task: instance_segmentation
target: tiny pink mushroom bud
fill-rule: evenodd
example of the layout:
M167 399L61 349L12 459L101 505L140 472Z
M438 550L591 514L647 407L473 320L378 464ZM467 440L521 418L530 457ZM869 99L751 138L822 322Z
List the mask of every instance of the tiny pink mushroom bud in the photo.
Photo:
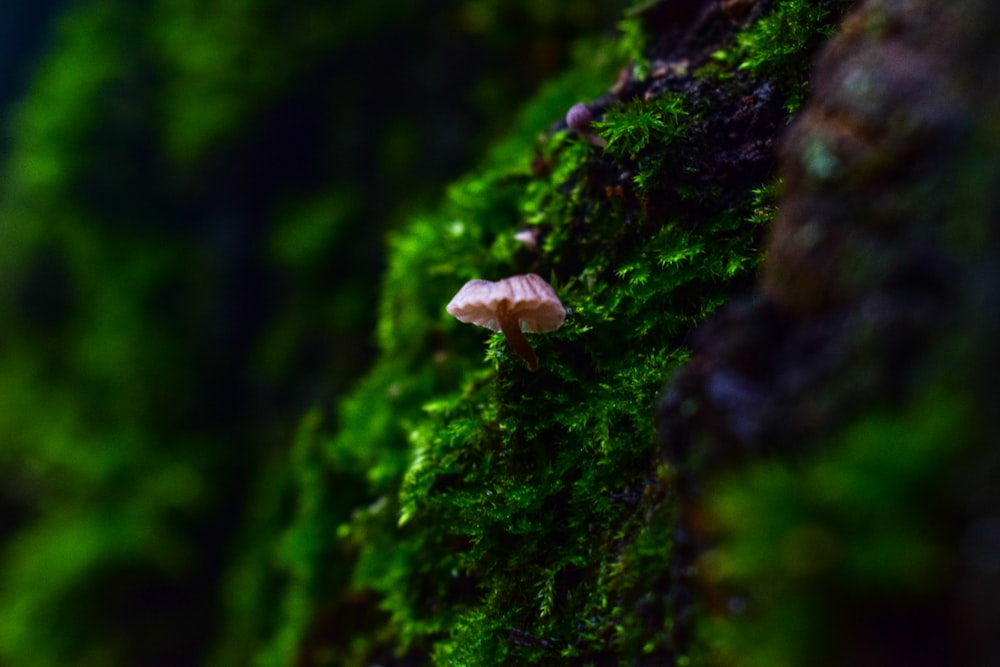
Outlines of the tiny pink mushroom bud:
M566 115L566 122L569 128L576 131L581 132L588 130L593 120L593 115L589 108L583 103L575 103L569 110Z
M536 227L535 228L522 230L514 234L514 239L522 243L529 251L536 251L538 247L539 231Z
M593 114L587 106L583 103L577 103L570 108L566 115L565 119L568 127L572 130L576 132L587 141L594 146L603 147L608 144L605 140L595 134L592 128L592 123L594 119Z
M562 325L566 312L554 290L544 279L534 273L508 277L496 282L484 280L472 280L465 284L447 306L447 312L462 322L471 323L497 331L502 331L510 347L524 358L528 369L533 372L539 368L538 358L525 337L523 332L540 333L554 331Z

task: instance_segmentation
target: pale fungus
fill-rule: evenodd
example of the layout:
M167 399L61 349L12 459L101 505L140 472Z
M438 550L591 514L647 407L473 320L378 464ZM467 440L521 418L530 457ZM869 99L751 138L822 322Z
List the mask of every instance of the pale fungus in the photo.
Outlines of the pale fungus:
M465 284L447 306L447 312L462 322L475 324L495 331L502 331L510 346L524 359L529 370L535 372L538 368L538 358L522 332L541 333L554 331L562 325L566 312L554 290L544 279L534 273L508 277L496 282L485 280L472 280Z
M575 103L568 111L565 119L569 128L575 131L580 132L589 130L594 118L592 113L588 107L583 103Z
M570 108L566 115L565 120L569 128L577 133L589 143L598 147L605 147L608 143L593 131L592 124L594 120L593 112L583 103L577 103Z
M535 228L522 230L514 234L514 239L522 243L526 249L533 252L538 250L539 231L536 227Z

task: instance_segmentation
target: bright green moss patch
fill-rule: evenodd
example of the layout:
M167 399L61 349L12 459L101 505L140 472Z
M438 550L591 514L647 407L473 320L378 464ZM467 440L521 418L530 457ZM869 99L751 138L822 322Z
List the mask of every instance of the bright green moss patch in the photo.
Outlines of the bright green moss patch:
M593 124L607 141L606 151L610 154L622 158L636 155L651 144L662 150L683 133L684 117L688 115L684 108L684 99L681 95L669 94L655 99L651 102L634 102L624 107L612 107L602 120Z
M714 53L713 60L698 71L700 75L730 76L734 71L741 71L772 82L778 81L789 88L789 98L786 106L790 114L797 111L806 96L806 76L812 62L801 57L802 53L812 50L832 33L839 16L852 0L775 0L771 10L737 35L735 43Z
M627 105L610 113L605 127L613 147L605 153L568 132L555 133L540 146L534 169L525 160L483 170L453 187L440 211L420 216L392 239L379 325L380 360L357 394L344 404L342 432L331 442L327 457L337 470L367 471L373 504L357 512L340 534L359 553L353 584L360 590L375 590L391 620L391 643L397 652L429 656L437 664L587 664L609 656L666 656L674 649L669 610L648 596L650 582L662 582L671 546L672 505L649 472L656 448L651 415L657 394L669 374L688 358L682 337L749 277L759 258L756 242L767 210L763 188L732 197L733 204L694 224L696 202L678 208L674 217L653 215L640 198L670 190L668 176L637 195L629 184L620 192L608 191L594 174L614 174L684 138L683 99L672 97ZM455 321L444 312L445 304L469 278L497 278L531 271L549 280L570 312L559 331L529 337L542 363L538 373L530 373L500 335ZM534 250L513 236L526 228L538 235ZM546 108L553 119L565 112L563 104Z
M829 3L821 3L814 0L776 0L773 10L748 29L740 33L732 57L739 64L739 68L762 74L771 74L790 68L801 69L799 55L814 41L828 36L831 30L828 20L830 14Z
M688 638L681 637L674 611L679 603L670 566L677 522L672 470L658 462L652 415L657 396L669 376L689 358L684 338L714 309L749 286L760 257L759 238L774 214L774 181L749 150L714 162L704 138L727 135L729 113L712 105L733 103L722 90L696 100L698 85L601 106L594 129L608 144L598 148L573 132L553 129L574 102L594 98L614 77L607 51L598 51L595 65L549 85L517 119L510 139L492 151L483 167L452 185L439 209L419 213L390 237L376 334L380 357L358 388L340 403L340 429L321 448L333 476L364 480L366 493L348 518L336 503L326 506L337 526L338 553L353 570L339 601L358 621L344 664L367 664L393 654L421 664L458 665L690 664ZM454 320L444 310L449 300L470 278L497 279L531 271L549 280L569 313L558 331L528 337L542 364L536 373L529 372L501 335ZM289 633L304 628L289 606ZM288 539L311 523L301 516ZM319 569L298 568L304 583ZM316 558L304 547L295 558ZM288 601L311 599L300 591Z

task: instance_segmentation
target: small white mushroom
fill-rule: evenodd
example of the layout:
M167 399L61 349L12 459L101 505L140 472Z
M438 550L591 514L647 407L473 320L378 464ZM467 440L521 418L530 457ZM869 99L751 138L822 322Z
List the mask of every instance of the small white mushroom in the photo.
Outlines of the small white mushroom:
M502 331L510 346L523 357L529 370L535 372L538 368L538 358L522 332L542 333L556 330L563 324L566 312L554 290L544 279L534 273L508 277L496 282L484 280L472 280L465 284L447 306L447 312L462 322L471 323L497 331Z

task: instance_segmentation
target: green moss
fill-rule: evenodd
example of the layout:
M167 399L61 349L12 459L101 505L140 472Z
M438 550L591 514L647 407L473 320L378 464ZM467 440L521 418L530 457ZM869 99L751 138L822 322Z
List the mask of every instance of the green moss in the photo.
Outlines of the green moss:
M650 102L633 102L621 108L617 107L609 109L602 120L594 123L595 128L607 142L606 151L617 158L635 157L650 145L654 145L659 151L665 150L674 139L683 135L684 117L688 115L684 108L684 97L677 94L668 94L657 98Z
M693 224L697 201L662 219L641 201L673 192L668 179L616 196L592 175L634 169L637 162L655 157L664 169L668 146L684 137L684 99L672 96L626 106L609 114L601 129L611 141L605 152L566 132L557 132L540 144L533 169L526 156L489 165L451 188L441 210L419 216L391 239L379 324L380 359L357 393L343 404L343 429L329 445L328 459L335 468L367 474L374 504L358 511L340 535L359 552L353 586L376 591L391 620L388 641L399 653L423 656L436 664L588 664L611 657L666 656L675 647L669 611L644 600L648 583L663 575L669 553L673 506L648 478L655 447L651 416L655 398L666 377L688 358L681 337L750 276L759 258L756 241L767 210L765 189L738 194L704 223ZM542 367L532 375L499 335L456 322L443 307L468 278L497 278L531 270L551 281L570 313L560 331L531 337ZM525 117L560 118L573 97L544 98ZM540 239L537 253L513 238L523 228L534 229Z
M634 13L621 21L618 25L621 35L618 51L623 61L631 63L634 76L640 80L645 79L649 72L649 60L647 54L648 36L643 28L642 20Z
M649 70L641 21L628 19L619 44L592 38L576 47L580 66L544 87L522 114L487 117L511 129L478 170L451 186L441 207L414 215L389 241L377 329L378 363L339 405L336 436L324 435L318 410L309 412L289 453L274 447L275 420L251 412L282 378L303 377L289 369L304 338L318 336L336 364L324 389L335 395L347 382L371 293L366 264L345 248L364 245L357 221L372 191L356 187L355 171L378 171L343 137L358 135L357 107L324 94L312 76L357 47L358 33L410 22L416 4L354 3L349 9L302 5L284 13L274 2L102 3L74 12L19 119L3 203L4 304L22 303L38 289L51 309L9 308L20 329L5 331L0 383L8 402L0 420L12 490L30 489L4 544L0 656L21 665L52 665L84 653L80 664L144 663L166 646L183 646L182 664L215 639L214 664L372 663L394 652L441 664L600 664L673 659L677 650L671 608L649 589L664 590L675 516L668 469L656 469L651 410L664 380L689 357L682 340L707 314L749 282L760 256L757 241L772 212L766 190L699 190L688 177L698 167L684 163L690 127L700 119L687 96L667 94L610 108L596 128L609 141L606 151L552 127L574 102L604 93L626 53L641 77ZM460 324L445 314L443 305L470 277L496 278L530 270L549 279L571 312L562 330L532 339L543 368L531 375L500 336ZM290 89L307 92L289 102L333 117L306 130L332 153L353 155L315 179L339 184L325 189L243 161L292 133L275 109ZM252 273L279 272L290 293L260 331L220 332L257 324L230 320L231 286L246 277L228 252L246 242ZM374 105L397 123L375 151L393 174L406 174L418 154L408 100L393 96ZM165 622L158 609L136 621L134 609L150 610L136 581L188 595ZM220 637L210 637L212 583L227 569ZM467 2L459 20L494 29L499 19L486 3ZM505 87L482 84L476 96L486 107L506 98ZM513 235L526 228L538 234L538 250L528 248ZM227 395L245 384L254 401ZM541 4L524 2L543 27ZM246 195L247 183L279 182ZM97 626L82 615L121 621Z
M769 12L738 34L734 44L713 54L713 60L698 70L698 75L729 77L735 72L745 72L755 77L782 84L790 92L786 107L790 114L796 112L804 100L807 92L807 75L811 62L800 57L802 53L811 51L831 34L841 13L851 4L851 0L776 0Z
M419 406L460 386L484 354L481 338L442 321L439 299L481 264L510 269L519 246L506 232L477 256L494 231L479 224L491 216L517 216L530 168L509 169L570 103L599 94L613 77L616 61L602 39L580 44L589 63L540 93L545 102L516 120L509 108L562 62L566 34L602 25L610 3L456 0L428 13L412 2L130 2L72 3L13 122L0 199L3 325L0 373L3 482L0 486L0 662L20 665L197 663L215 642L214 665L266 664L324 663L329 645L363 663L372 645L397 641L380 629L385 619L345 579L357 560L358 582L379 576L387 553L394 549L403 574L417 557L397 546L398 490L411 458L405 432L425 419ZM317 399L334 403L366 364L382 250L379 242L395 208L435 197L438 180L478 147L487 129L513 126L513 138L494 152L495 178L456 187L462 219L428 213L393 240L393 296L384 301L379 337L392 361L376 369L343 404L347 422L334 445L328 443L311 411L291 449L286 441L302 406ZM330 616L357 620L337 637L318 636ZM375 147L370 142L385 128L396 128ZM437 158L445 134L453 153ZM223 608L214 604L224 576ZM337 528L359 541L336 540Z
M817 40L829 36L831 29L829 22L830 10L827 3L822 3L815 0L777 0L773 9L748 29L739 33L733 57L741 69L760 74L771 74L801 68L799 55Z

